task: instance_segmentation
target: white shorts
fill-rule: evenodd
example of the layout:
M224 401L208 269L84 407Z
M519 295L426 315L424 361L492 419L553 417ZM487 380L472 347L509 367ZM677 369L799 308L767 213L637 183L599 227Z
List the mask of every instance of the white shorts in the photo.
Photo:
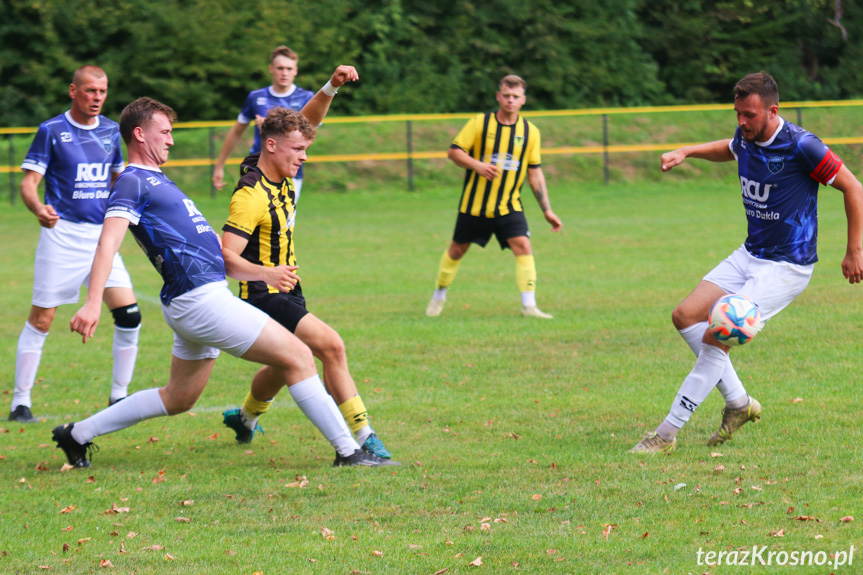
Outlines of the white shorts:
M35 256L32 305L44 308L54 308L60 305L78 303L81 285L87 286L96 249L102 228L101 224L75 223L60 219L53 228L41 228ZM132 289L131 279L118 252L114 257L112 270L106 284L106 288L121 287Z
M232 294L226 280L201 286L173 299L169 305L162 305L163 316L174 332L173 355L182 360L196 360L218 357L220 349L236 357L244 355L257 339L269 319L268 315Z
M741 246L702 279L715 284L728 293L738 293L746 296L758 305L762 318L765 322L778 313L794 300L808 286L815 265L800 265L787 262L778 262L756 258Z

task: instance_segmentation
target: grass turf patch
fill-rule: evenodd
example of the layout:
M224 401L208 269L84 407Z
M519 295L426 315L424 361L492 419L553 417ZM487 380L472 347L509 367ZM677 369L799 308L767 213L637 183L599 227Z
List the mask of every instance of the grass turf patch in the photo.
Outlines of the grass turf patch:
M861 343L859 287L849 287L838 268L846 246L841 194L822 188L820 262L808 290L770 323L754 342L732 353L747 388L766 408L761 423L747 426L729 444L709 449L704 443L720 422L721 399L714 392L679 436L680 449L669 457L634 457L625 451L662 420L694 359L669 322L671 311L707 271L739 245L746 232L732 166L724 178L707 180L671 175L657 183L594 185L550 181L552 204L566 227L553 235L529 198L525 201L539 274L538 302L554 321L521 318L512 256L493 247L470 249L440 318L424 317L439 259L454 226L458 188L431 188L415 194L367 187L347 194L317 194L315 180L307 178L294 237L309 309L339 331L347 345L350 367L378 432L403 468L333 469L331 449L283 392L262 421L266 434L241 447L221 424L221 411L242 402L256 367L223 354L198 405L188 414L152 420L97 440L92 470L60 473L63 457L50 440L50 429L64 421L79 420L107 404L110 373L110 314L86 347L66 327L77 306L60 307L47 343L33 396L37 425L0 423L0 572L94 573L105 560L123 573L409 573L525 572L540 573L723 573L735 568L698 565L696 552L766 544L771 550L841 551L861 544L860 524L839 519L859 514L861 454L857 383ZM0 295L0 353L7 358L7 382L0 407L9 411L16 340L29 308L32 257L39 228L21 204L0 207L6 287ZM159 278L130 238L122 247L145 317L133 390L162 385L167 379L171 339L158 305ZM227 215L227 197L198 193L194 199L216 229Z

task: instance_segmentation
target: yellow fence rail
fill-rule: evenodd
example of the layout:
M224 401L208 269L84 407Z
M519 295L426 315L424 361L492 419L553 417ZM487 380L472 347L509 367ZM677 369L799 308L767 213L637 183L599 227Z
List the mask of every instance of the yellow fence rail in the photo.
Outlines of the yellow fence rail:
M608 142L607 116L664 113L685 113L711 111L733 110L732 104L694 105L608 108L597 108L572 110L526 111L523 116L533 118L555 118L585 116L601 117L603 121L603 144L584 146L543 147L543 155L565 155L606 154L605 178L608 182L608 154L624 153L655 152L675 149L691 143L658 143L623 145L615 145ZM412 151L411 122L438 121L472 118L475 113L455 113L450 114L408 114L343 117L327 117L326 124L352 124L382 122L405 122L408 126L407 151L387 153L341 154L315 154L308 162L321 163L373 161L408 161L409 186L412 190L412 161L418 160L446 158L446 151L420 152ZM20 169L14 161L13 136L36 133L37 127L9 127L0 129L0 136L8 136L9 160L8 165L0 165L0 173L10 173L10 200L13 201L14 173ZM782 103L783 109L798 109L815 108L857 107L863 106L863 100L844 100L840 101L809 101ZM211 166L215 163L214 152L211 145L210 157L175 160L166 163L166 167L196 167ZM175 129L204 129L229 128L235 121L176 122ZM863 144L863 137L828 137L823 139L828 145ZM241 158L228 159L228 165L239 165Z

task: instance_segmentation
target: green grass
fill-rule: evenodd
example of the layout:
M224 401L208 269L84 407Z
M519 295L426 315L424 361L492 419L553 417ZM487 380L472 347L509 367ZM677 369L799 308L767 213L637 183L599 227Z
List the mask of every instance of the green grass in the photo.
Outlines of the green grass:
M547 323L520 318L512 256L495 248L472 250L464 261L441 318L422 315L455 220L457 187L429 187L413 194L370 184L350 193L325 194L310 174L301 200L295 240L310 309L340 332L347 345L350 364L376 429L403 467L393 470L331 468L332 451L284 393L262 422L267 433L249 447L235 445L220 412L243 401L255 366L223 355L194 413L153 420L99 439L92 471L59 473L64 458L49 440L52 426L82 418L106 405L110 367L110 316L86 347L66 327L77 306L59 308L34 391L34 412L45 421L31 425L0 425L0 573L95 573L106 558L118 573L176 574L251 573L518 573L780 573L783 568L710 567L696 564L696 552L766 544L773 550L844 551L861 545L861 449L859 371L863 337L859 286L851 287L841 277L845 232L841 195L822 187L820 262L808 291L770 323L754 343L734 352L736 366L748 389L765 407L762 423L748 426L721 450L704 445L720 421L721 400L713 393L679 436L680 449L669 457L636 458L625 451L663 418L694 359L669 322L671 311L709 269L741 243L746 229L731 165L716 179L669 174L659 183L596 185L550 180L553 204L566 227L552 235L530 200L526 201L539 275L538 304L556 317ZM16 341L29 307L32 258L38 228L20 203L0 208L5 286L0 295L0 352L7 368L0 410L9 410ZM134 390L166 383L171 337L157 306L158 277L130 238L123 249L145 316ZM226 193L212 200L203 187L194 198L215 228L226 216ZM830 568L804 567L793 572L826 573ZM310 482L303 488L287 486L303 476ZM323 526L336 533L333 541L320 536ZM106 515L114 504L130 511Z

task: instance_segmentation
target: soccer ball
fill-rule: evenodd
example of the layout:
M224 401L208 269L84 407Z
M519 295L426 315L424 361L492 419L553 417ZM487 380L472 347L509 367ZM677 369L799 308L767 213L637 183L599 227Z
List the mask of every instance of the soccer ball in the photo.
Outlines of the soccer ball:
M711 308L709 315L709 329L712 335L720 342L729 346L743 345L755 337L762 327L761 315L757 305L745 296L737 294L730 294L722 297L715 302Z

